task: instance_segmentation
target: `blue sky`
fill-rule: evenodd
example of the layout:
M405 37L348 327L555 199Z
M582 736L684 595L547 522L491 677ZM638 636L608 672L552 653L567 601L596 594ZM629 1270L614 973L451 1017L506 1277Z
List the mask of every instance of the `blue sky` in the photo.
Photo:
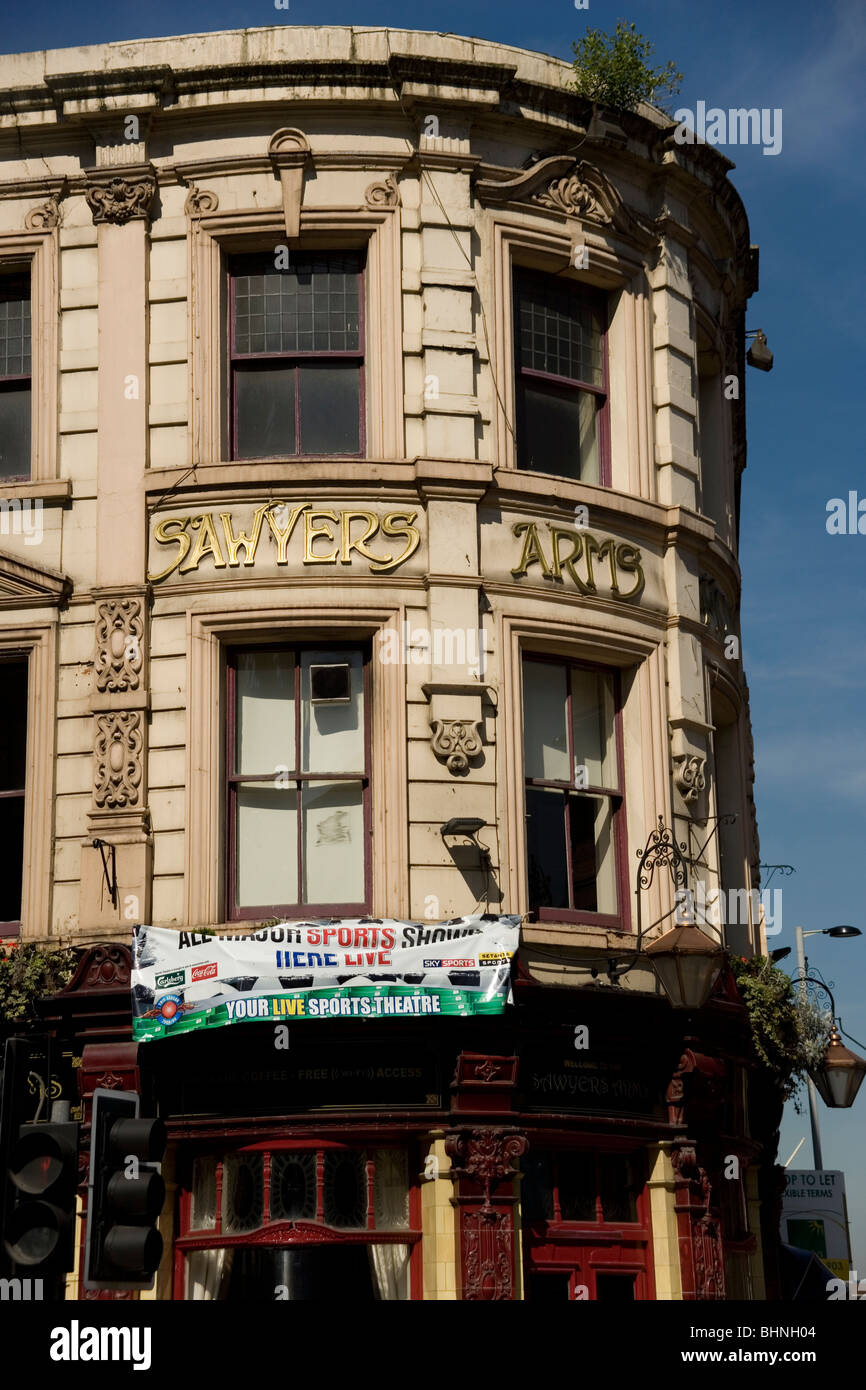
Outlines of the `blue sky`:
M861 420L864 391L866 168L858 129L866 117L866 7L861 0L725 0L590 0L589 10L576 10L572 0L439 3L415 9L393 0L291 0L287 11L266 0L153 0L146 5L41 0L40 5L6 7L0 45L9 52L149 36L281 24L358 24L424 28L479 36L571 58L571 45L589 26L612 30L618 17L631 21L656 44L656 62L672 58L686 77L674 106L753 106L783 109L783 144L778 156L764 156L758 146L725 150L738 166L732 175L749 211L752 239L761 247L761 290L751 303L746 326L765 329L776 360L771 375L748 371L749 464L744 478L741 545L744 655L752 696L762 859L793 864L797 874L783 881L783 930L772 946L794 945L794 924L813 929L847 921L866 929L861 869L866 861L866 536L828 536L825 526L827 500L855 490L866 499L866 457ZM866 1273L866 1085L852 1111L820 1110L825 1166L845 1170L854 1234L854 1266ZM861 940L810 939L810 959L836 987L837 1007L847 1030L866 1044L866 934ZM808 1131L808 1119L789 1110L782 1133L781 1162ZM812 1166L808 1137L793 1166Z

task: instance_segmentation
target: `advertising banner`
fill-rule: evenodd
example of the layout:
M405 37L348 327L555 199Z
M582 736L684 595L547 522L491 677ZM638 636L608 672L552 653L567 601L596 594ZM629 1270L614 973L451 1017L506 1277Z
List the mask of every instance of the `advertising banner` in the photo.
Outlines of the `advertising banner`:
M356 919L280 923L246 934L232 936L140 926L133 939L132 1004L134 1040L143 1041L244 1022L284 1023L320 1019L491 1015L501 1013L510 995L510 963L519 941L520 917L487 915L459 917L443 923Z

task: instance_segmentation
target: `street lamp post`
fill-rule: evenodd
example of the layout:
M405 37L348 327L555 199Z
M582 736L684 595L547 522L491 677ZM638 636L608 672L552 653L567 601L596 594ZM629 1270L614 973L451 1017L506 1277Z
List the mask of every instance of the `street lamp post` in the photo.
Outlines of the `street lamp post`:
M860 930L852 926L840 926L824 929L805 930L801 925L795 927L798 968L801 995L804 1000L807 996L807 963L805 953L805 938L812 935L823 934L841 938L846 938L861 935ZM811 1076L807 1076L807 1084L813 1153L813 1167L817 1170L823 1169L823 1164L818 1117L816 1088Z

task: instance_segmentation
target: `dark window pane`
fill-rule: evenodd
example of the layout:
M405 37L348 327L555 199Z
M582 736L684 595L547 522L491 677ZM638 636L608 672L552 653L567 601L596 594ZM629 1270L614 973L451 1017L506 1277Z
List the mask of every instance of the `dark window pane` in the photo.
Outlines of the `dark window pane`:
M357 454L360 450L360 368L356 363L332 363L304 364L299 367L300 417L300 452L304 454Z
M237 1247L229 1256L230 1268L219 1294L224 1300L255 1303L273 1303L276 1289L280 1289L280 1300L333 1302L335 1290L351 1289L353 1301L371 1302L376 1301L367 1245L346 1245L297 1247L269 1249Z
M598 912L595 824L598 802L596 798L572 796L568 799L570 803L570 829L572 869L573 904L576 911Z
M367 1191L365 1166L363 1154L355 1152L345 1153L337 1151L325 1152L324 1171L324 1220L326 1225L350 1229L360 1229L365 1227L367 1214Z
M527 787L526 799L528 874L530 907L533 911L539 907L569 907L565 834L564 797L562 793Z
M518 364L537 371L581 381L600 387L603 383L601 321L596 306L581 287L555 276L521 273L516 278Z
M0 797L0 842L3 854L3 872L0 876L0 922L18 922L21 917L21 900L23 861L24 815L24 796Z
M263 368L235 367L236 457L243 459L295 454L297 450L295 434L295 371L289 366Z
M29 276L0 276L0 376L29 376L31 369L31 313Z
M29 476L31 469L31 392L29 384L0 389L0 477L7 478Z
M595 1198L595 1173L594 1160L591 1154L561 1152L557 1157L557 1171L561 1216L563 1220L571 1221L592 1222L596 1221Z
M2 728L0 739L0 791L23 791L25 784L26 725L27 713L27 679L28 667L26 661L0 662L0 724Z
M528 1276L527 1283L527 1289L528 1301L547 1302L569 1301L569 1273L533 1273Z
M635 1278L634 1274L612 1273L597 1273L596 1278L596 1301L625 1302L635 1301Z
M550 1153L530 1151L521 1161L522 1178L520 1186L521 1210L525 1221L552 1220L554 1216L553 1187L553 1171Z
M601 1155L600 1160L600 1184L604 1221L619 1222L633 1222L637 1220L635 1193L635 1180L632 1160L627 1155Z
M356 253L302 255L291 251L287 268L276 269L273 257L242 257L231 262L234 293L233 350L239 354L295 353L302 351L331 352L357 351L360 347L359 280L361 260Z
M519 376L517 384L518 400L518 467L593 482L599 481L596 421L597 403L594 394L585 391L561 389L533 378Z

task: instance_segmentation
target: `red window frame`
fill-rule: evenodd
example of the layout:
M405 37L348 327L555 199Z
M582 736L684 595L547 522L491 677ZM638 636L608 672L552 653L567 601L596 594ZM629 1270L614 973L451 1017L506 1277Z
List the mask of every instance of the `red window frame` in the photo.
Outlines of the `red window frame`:
M338 249L310 248L301 254L309 255L357 257L358 266L357 276L359 305L358 350L239 353L235 347L235 277L245 272L242 267L267 261L270 271L275 268L269 252L253 252L230 255L227 266L228 292L228 350L230 418L230 452L232 460L242 461L246 458L238 452L236 369L238 363L256 364L263 367L277 363L291 363L295 379L294 403L296 452L278 456L292 459L322 457L320 455L301 452L300 403L297 367L309 362L354 361L359 362L359 448L357 452L325 455L334 458L362 458L366 456L365 357L366 327L365 256L363 251L352 248L344 250ZM264 457L256 456L250 462L264 461Z
M363 916L371 911L372 856L371 851L372 816L371 759L371 690L370 647L368 642L306 642L232 645L226 652L225 785L226 826L225 883L227 921L256 920L274 915ZM275 781L282 775L297 787L299 817L301 785L305 782L348 781L362 782L364 890L364 901L350 903L321 903L263 904L247 907L237 905L236 787L247 782ZM360 778L356 769L349 773L305 772L298 767L281 774L273 770L260 774L238 774L234 773L237 723L236 660L238 655L254 652L293 652L295 656L294 674L295 758L301 755L301 652L310 650L323 651L336 655L343 651L361 651L363 658L364 744L365 767ZM298 830L298 889L303 885L302 837Z
M26 735L29 712L29 696L30 666L28 653L19 651L0 651L0 679L2 679L3 667L10 665L23 666L25 674L24 681L24 717L25 785L21 787L0 787L0 799L5 801L18 800L22 803L26 836L26 797L27 793L26 746L27 740ZM19 938L22 928L22 918L0 921L0 937ZM24 843L18 865L19 898L19 911L23 903L24 887ZM5 860L4 871L7 875L11 871L8 862L10 851L8 844L4 844L3 848ZM4 719L4 727L8 730L8 721Z
M409 1277L409 1302L422 1298L422 1218L420 1185L417 1175L420 1166L414 1145L391 1142L375 1135L350 1143L318 1138L282 1136L278 1139L266 1140L223 1151L217 1155L216 1194L216 1224L213 1229L194 1232L191 1228L192 1190L192 1162L190 1157L188 1177L179 1194L178 1233L174 1240L173 1297L174 1301L185 1301L186 1256L198 1250L216 1248L270 1248L278 1246L401 1244L410 1246ZM407 1152L409 1226L394 1230L378 1231L375 1226L375 1210L373 1201L375 1159L367 1158L367 1227L357 1230L326 1226L322 1218L324 1209L324 1155L326 1151L356 1153L389 1148ZM265 1218L259 1230L237 1234L222 1234L221 1229L222 1183L223 1163L227 1157L263 1152L264 1183L263 1206ZM270 1156L280 1151L312 1151L316 1152L317 1212L315 1220L270 1221ZM214 1156L207 1151L192 1156Z
M515 264L513 268L512 288L516 415L521 414L519 398L522 378L546 383L567 397L583 392L594 395L597 401L596 426L599 477L596 485L609 487L611 483L608 342L609 314L608 297L603 291L579 281ZM519 314L521 282L546 280L551 282L557 279L571 291L576 293L598 317L601 325L600 344L602 375L601 386L583 379L563 376L527 367L520 362L520 331ZM519 470L530 471L521 462L521 431L518 423L516 442L516 463ZM558 473L547 476L572 476ZM586 481L578 476L571 481Z
M627 831L620 672L616 669L589 663L570 657L534 651L523 651L521 664L532 661L591 671L611 678L614 704L614 734L619 788L588 787L577 790L573 782L526 777L524 752L524 796L524 824L528 814L526 807L526 787L543 787L561 791L564 799L566 871L570 900L573 893L569 807L570 799L579 796L603 796L611 800L613 829L617 909L615 913L589 912L569 907L540 906L531 910L538 921L601 926L628 933L631 929L627 861ZM575 766L571 709L571 681L566 679L566 725L569 767L573 770ZM529 848L526 839L527 881L528 886ZM525 741L525 707L523 728Z
M0 374L0 392L26 389L30 397L30 408L32 412L32 364L33 344L31 271L19 264L12 268L0 268L0 297L3 301L18 300L31 306L30 324L29 328L31 369L30 373ZM31 478L33 452L32 423L28 417L28 450L21 472L4 474L0 478L0 488L4 482L25 481Z
M653 1301L655 1297L650 1202L646 1184L646 1155L642 1146L606 1141L603 1147L576 1142L573 1136L541 1134L530 1140L530 1153L546 1152L551 1155L554 1174L554 1219L530 1220L522 1214L524 1268L527 1284L530 1274L555 1274L569 1277L569 1299L574 1299L576 1289L581 1286L587 1289L589 1301L597 1301L597 1275L602 1274L634 1275L635 1301ZM596 1221L564 1221L558 1211L557 1156L576 1151L592 1153L595 1161L596 1199ZM601 1204L600 1169L605 1157L613 1155L631 1157L639 1176L639 1188L635 1195L636 1221L605 1221Z

